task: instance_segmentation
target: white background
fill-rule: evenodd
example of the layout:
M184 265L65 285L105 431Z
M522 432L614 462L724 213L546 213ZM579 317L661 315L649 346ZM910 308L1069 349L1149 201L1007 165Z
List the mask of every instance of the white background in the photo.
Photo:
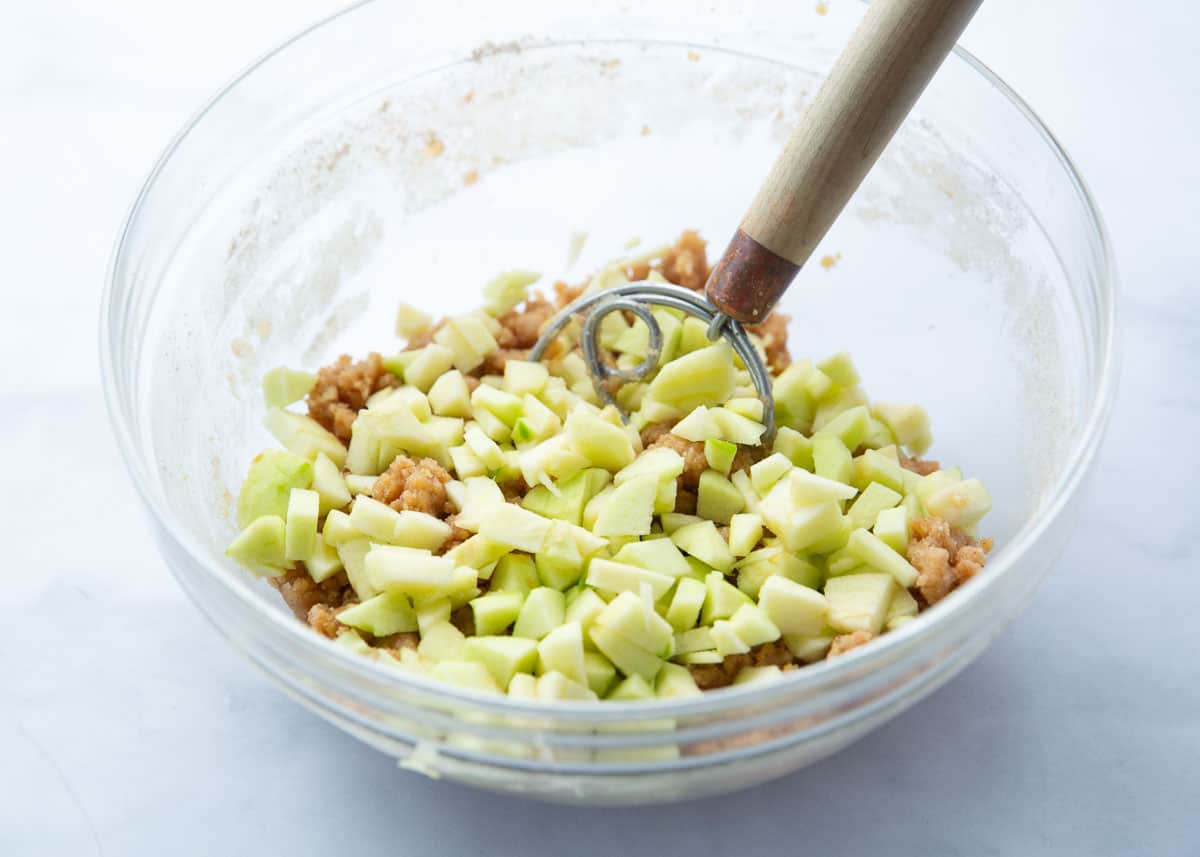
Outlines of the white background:
M608 811L541 806L420 779L292 704L234 654L185 600L161 564L110 439L98 385L95 328L104 264L120 221L152 160L194 109L239 68L279 40L342 5L336 0L210 0L206 3L67 0L19 4L9 0L0 29L0 492L0 855L355 854L636 854L1193 855L1200 852L1200 559L1196 550L1200 433L1200 75L1200 19L1188 3L1159 0L992 0L979 15L963 41L1023 94L1062 140L1091 184L1113 234L1123 280L1124 373L1118 405L1075 539L1033 604L977 663L939 692L842 754L784 780L720 800L670 807Z

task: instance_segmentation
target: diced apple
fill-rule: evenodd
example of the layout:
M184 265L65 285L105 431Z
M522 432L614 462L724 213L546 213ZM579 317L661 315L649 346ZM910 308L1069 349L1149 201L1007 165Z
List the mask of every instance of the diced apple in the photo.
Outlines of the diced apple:
M584 562L578 547L565 522L557 521L553 525L542 549L536 553L535 562L540 581L543 585L559 590L564 590L578 581L582 573Z
M687 411L701 405L716 406L730 397L734 384L733 350L726 342L720 342L711 346L687 354L663 366L651 383L647 393L651 398Z
M484 306L489 315L496 317L504 315L526 300L528 287L541 278L541 273L528 270L514 270L499 273L483 286Z
M860 405L843 411L820 428L815 437L825 434L837 437L848 450L854 450L861 446L870 429L870 414L865 406Z
M739 686L754 683L761 683L779 680L783 676L783 672L778 666L772 665L754 666L743 667L738 673L734 680L733 684Z
M437 662L430 671L430 676L446 683L469 690L482 693L501 693L502 690L484 665L474 661L468 661L447 659Z
M890 602L885 618L885 627L891 628L900 620L917 616L919 611L919 604L907 589L897 587Z
M774 442L773 452L785 455L793 465L810 471L814 469L813 454L813 444L812 440L787 426L778 426Z
M456 369L442 374L429 388L427 398L433 413L441 416L467 418L471 416L470 394L464 375Z
M730 626L740 639L752 648L759 645L779 639L782 633L765 610L758 606L746 604L740 607L729 620Z
M677 658L679 662L686 665L701 664L721 664L725 659L715 648L707 650L693 652L682 655Z
M929 418L926 410L916 405L877 402L872 407L873 414L889 428L898 443L914 455L918 456L925 452L932 443L932 437Z
M481 635L465 638L461 655L463 659L482 664L501 689L505 689L514 675L518 673L532 673L538 658L538 648L535 641L518 637Z
M719 437L721 430L711 410L703 404L694 408L690 413L671 428L671 433L691 442L703 442L709 439Z
M676 656L707 650L715 648L711 633L711 628L704 626L677 633L675 637L674 651Z
M749 597L727 581L721 573L714 571L708 575L705 581L706 596L699 619L701 625L710 625L717 620L730 618L742 605L754 603Z
M584 652L582 626L576 622L568 622L554 629L536 644L538 670L543 673L556 670L574 681L584 685L589 685Z
M635 452L629 437L621 427L612 424L597 416L576 409L569 415L564 424L564 433L571 443L572 448L595 466L617 471L632 463L635 457Z
M407 596L397 592L386 592L375 596L365 601L339 611L337 617L339 622L367 632L377 637L383 637L398 633L418 631L418 626L416 614Z
M569 679L557 670L542 674L537 680L537 691L538 699L546 701L563 700L592 700L596 698L594 693L587 687ZM554 751L556 754L566 752L560 749Z
M714 438L707 438L705 442L705 457L710 468L727 477L737 452L737 446L731 442Z
M814 368L806 376L804 384L805 388L813 399L820 401L830 395L838 387L831 378L820 369Z
M483 570L496 563L511 551L511 547L504 543L496 541L482 534L478 534L469 538L446 553L445 556L459 566L465 566L476 570L485 576Z
M773 380L773 395L775 402L777 425L801 432L806 432L810 429L815 409L814 401L806 386L807 375L812 371L811 364L806 361L800 361L791 365Z
M616 679L616 667L608 659L598 652L584 652L584 662L587 686L598 696L602 698L608 693Z
M873 531L875 535L892 549L902 556L906 555L909 535L909 519L908 510L903 506L895 508L883 510L877 516Z
M285 520L285 558L290 561L306 561L311 558L316 546L320 500L319 495L315 491L297 488L292 490Z
M455 355L451 349L436 343L432 343L418 350L417 356L408 364L404 371L404 380L406 384L411 385L423 393L427 393L441 376L450 370L455 361Z
M653 681L664 663L661 659L621 636L608 627L595 622L588 634L598 650L605 656L626 676L639 676L647 682ZM622 689L619 684L610 698L629 698L615 695Z
M683 472L685 464L683 458L676 451L663 447L658 447L645 451L633 462L614 475L613 480L616 486L637 478L649 476L661 482L674 480Z
M978 479L968 479L944 487L924 500L924 506L931 515L942 518L954 527L968 527L978 522L991 508L991 498L983 484Z
M740 492L730 481L715 470L706 470L700 475L697 496L697 514L704 519L726 525L733 516L744 508L745 502Z
M743 497L746 513L759 514L760 497L753 487L749 472L745 469L734 471L730 477L730 481Z
M365 564L365 557L372 547L370 541L365 538L356 538L339 544L336 549L339 557L343 565L352 588L360 601L364 601L377 594L379 590L371 581L366 571Z
M347 488L353 497L364 494L370 495L377 477L374 475L363 475L351 473L346 473L343 477Z
M689 567L684 557L677 547L669 539L657 538L652 540L634 541L621 548L613 557L614 562L624 563L675 577L680 577L688 573Z
M702 692L686 667L666 662L661 669L656 679L655 690L657 698L664 699L676 699L700 696Z
M226 555L233 559L256 575L273 577L282 574L287 562L285 555L286 531L284 518L276 515L264 515L255 519L239 533L226 549Z
M586 580L588 585L604 591L615 593L628 592L639 593L642 582L649 584L655 599L660 598L667 593L675 582L675 578L669 575L628 564L594 557L589 564Z
M668 513L661 516L661 520L663 532L669 535L681 528L690 524L699 523L703 520L697 516L688 514L678 513Z
M792 495L792 486L786 482L780 482L760 504L759 510L766 526L783 540L785 546L792 551L799 552L816 544L841 529L843 518L838 500L828 500L798 506ZM794 473L806 473L797 469Z
M345 507L350 503L352 497L339 468L323 453L318 455L313 464L312 489L319 495L319 509L321 514Z
M526 597L513 628L513 635L534 640L540 640L563 623L565 616L565 598L562 592L548 587L539 587L532 590Z
M793 657L806 663L811 663L823 659L829 650L833 640L834 634L817 634L812 636L802 635L784 635L783 640Z
M653 699L655 695L653 686L642 676L635 674L630 674L610 690L606 698L615 701L637 701Z
M263 377L262 388L265 403L268 408L283 408L304 398L316 384L316 376L307 372L281 367L277 367L268 371Z
M735 562L727 543L716 530L716 525L710 520L702 520L701 522L684 526L671 533L670 538L681 550L723 573L729 571Z
M490 592L505 591L519 592L523 596L541 584L532 558L522 554L508 554L501 557L491 579Z
M899 493L904 493L904 471L896 461L875 450L869 449L854 459L853 486L863 490L872 482L877 482Z
M429 629L440 623L449 623L453 608L448 598L438 598L440 599L427 600L414 605L414 611L416 615L419 633L423 636L429 633Z
M755 546L761 540L763 531L763 520L758 514L735 514L730 518L729 544L731 553L736 557L744 557L753 551Z
M861 387L843 388L834 385L826 394L819 398L818 404L813 419L813 432L819 431L842 413L860 405L864 406L868 404L868 398Z
M760 588L758 596L759 605L784 635L817 635L826 626L828 607L826 598L821 593L776 574L768 578Z
M826 581L824 594L828 605L828 622L834 629L844 632L863 630L878 633L882 629L895 589L895 581L891 574L868 573L835 577Z
M852 479L853 467L851 452L837 435L832 434L818 433L813 439L812 451L814 472L817 476L847 485Z
M792 500L798 505L803 505L831 500L843 501L853 498L858 492L855 487L813 474L795 467L788 476L787 483L790 488Z
M603 626L658 657L666 658L672 654L674 635L673 627L654 611L652 602L648 611L640 597L631 592L622 592L614 598L594 620L594 625Z
M421 637L418 647L418 653L423 657L434 662L446 660L457 659L462 656L466 638L461 631L448 621L441 621L432 624L422 630Z
M565 622L578 622L586 635L596 618L605 608L607 603L593 590L585 586L572 590L573 597L568 600L564 618Z
M524 593L520 591L504 590L490 590L489 592L470 600L476 635L493 635L501 633L516 621L524 600Z
M755 490L760 497L764 497L784 476L792 471L793 465L786 455L777 452L754 464L750 468L750 480Z
M815 588L819 586L822 578L821 571L813 563L779 548L771 548L777 551L774 555L747 563L738 567L737 586L743 592L753 598L759 597L761 586L770 576L779 575L804 586Z
M334 645L359 655L371 655L374 651L356 631L350 630L346 630L339 633L334 640Z
M433 320L431 316L419 309L402 302L398 307L395 322L395 331L397 336L406 339L411 339L425 333L431 328Z
M255 457L240 490L237 503L237 518L239 527L246 528L255 520L264 516L275 516L283 519L286 515L291 490L295 488L310 488L313 478L313 464L303 457L283 450L266 450Z
M599 512L592 531L601 536L643 535L650 533L659 481L651 476L642 476L630 480L616 486L608 501Z
M765 426L725 407L711 409L710 413L719 428L719 438L738 444L753 446L757 446L765 430Z
M865 529L856 529L851 534L846 549L874 570L889 573L902 588L914 586L918 576L917 570L877 536Z
M666 618L673 628L679 631L685 631L695 626L706 601L709 589L702 581L690 578L680 578L677 584L666 613Z
M730 620L722 619L714 622L711 629L711 635L717 652L723 656L742 654L750 651L750 645L739 637Z
M870 528L874 526L880 512L897 506L902 500L901 494L881 484L872 482L864 490L847 511L847 515L855 528Z
M343 570L343 564L335 548L327 544L322 536L318 533L313 553L305 563L305 567L314 582L320 583Z
M479 525L479 534L517 550L533 553L541 550L553 522L511 503L504 503L491 508Z
M376 545L365 555L364 568L371 585L381 591L399 591L414 596L425 596L439 593L451 585L455 566L451 559L444 557L435 557L424 551L400 547Z
M364 495L356 498L350 513L350 524L355 529L376 542L391 544L401 515L388 505Z
M860 382L860 376L848 352L838 352L816 364L816 368L820 370L836 384L841 387L850 388L857 386Z

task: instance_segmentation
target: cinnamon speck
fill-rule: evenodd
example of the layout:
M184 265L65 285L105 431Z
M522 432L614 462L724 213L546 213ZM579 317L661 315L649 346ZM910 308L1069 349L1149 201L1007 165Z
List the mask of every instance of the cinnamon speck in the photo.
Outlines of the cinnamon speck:
M478 170L474 169L471 169L464 174L463 179L463 184L466 186L474 185L478 181L479 175Z
M425 152L429 157L434 158L438 157L444 153L445 149L444 143L440 139L435 133L430 132L425 146Z
M235 356L241 358L249 356L254 350L253 345L249 342L241 337L237 337L232 340L230 344L230 349Z
M687 59L692 62L698 62L702 56L699 53L693 50L689 50L687 54Z
M819 262L823 269L828 270L832 269L840 261L843 256L839 253L831 255L826 255L822 256Z
M473 100L475 95L473 91L469 91L462 96L462 100L464 104L470 104Z

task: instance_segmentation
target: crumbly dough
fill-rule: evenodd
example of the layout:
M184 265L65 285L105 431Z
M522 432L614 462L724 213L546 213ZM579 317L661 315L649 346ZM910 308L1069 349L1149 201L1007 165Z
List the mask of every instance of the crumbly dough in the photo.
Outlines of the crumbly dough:
M307 622L311 609L320 603L335 608L354 600L354 595L345 572L341 572L320 583L315 583L301 563L281 576L267 579L279 591L284 601L299 619Z
M363 361L353 362L348 355L342 355L334 363L319 369L316 383L307 400L309 415L343 442L348 443L351 437L351 427L360 410L366 406L367 399L375 392L398 385L396 377L386 370L378 353L372 352Z
M829 658L837 656L861 646L873 640L876 635L869 631L860 629L851 633L843 634L834 637L827 655Z
M911 458L901 457L900 462L901 467L923 477L941 469L938 461L915 458Z
M910 540L907 550L908 561L919 571L915 588L926 605L934 604L981 570L992 547L992 539L976 540L951 527L946 521L939 518L922 518L911 523Z
M687 667L700 690L709 690L730 685L743 668L751 666L767 666L774 665L783 668L794 664L794 658L783 642L779 640L757 646L748 653L729 655L720 664L697 664Z
M387 504L397 511L416 511L443 518L455 510L448 498L445 487L451 480L450 474L434 460L426 458L415 461L401 454L395 458L389 468L375 480L371 492L372 498Z

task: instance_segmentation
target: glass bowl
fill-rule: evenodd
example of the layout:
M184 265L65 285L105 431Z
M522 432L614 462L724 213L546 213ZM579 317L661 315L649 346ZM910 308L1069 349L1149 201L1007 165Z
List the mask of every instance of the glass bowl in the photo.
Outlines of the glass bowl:
M391 326L400 299L443 314L473 306L488 275L517 265L576 279L636 236L657 244L695 227L720 251L800 110L862 13L861 4L756 3L756 16L680 0L627 5L602 13L585 0L508 4L455 0L438 4L370 3L353 7L286 43L231 83L182 131L155 167L132 209L113 256L101 323L103 373L114 430L165 557L184 590L229 640L299 702L414 770L547 800L639 805L724 792L785 774L838 750L936 689L979 654L1028 599L1064 545L1109 412L1114 384L1115 275L1102 223L1077 172L1045 127L1003 83L962 50L949 60L868 180L785 299L795 355L852 350L872 396L925 403L934 420L936 456L986 480L996 504L984 527L999 545L983 574L905 627L851 654L790 673L780 682L740 686L677 702L533 704L477 695L405 674L335 647L291 617L274 591L235 568L221 553L234 531L230 504L252 455L273 443L263 428L258 379L273 364L314 367L343 352L396 349ZM581 260L566 273L566 246L575 229L590 234Z

